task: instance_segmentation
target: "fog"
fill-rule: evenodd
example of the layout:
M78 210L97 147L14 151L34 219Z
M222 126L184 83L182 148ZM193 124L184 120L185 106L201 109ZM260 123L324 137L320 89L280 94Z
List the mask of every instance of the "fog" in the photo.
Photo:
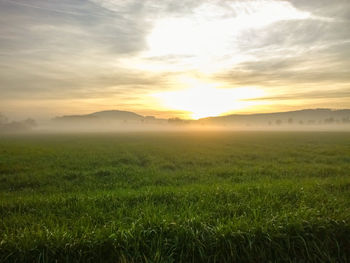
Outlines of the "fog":
M19 133L55 133L88 132L123 132L182 131L350 131L350 110L342 110L314 109L289 112L262 114L238 115L231 115L205 118L197 120L185 120L177 118L159 119L152 116L142 116L132 112L118 111L117 110L97 112L85 115L76 115L60 116L50 119L42 121L37 121L30 119L16 121L10 120L0 113L0 133L14 134Z
M244 125L236 124L217 125L211 124L199 124L194 122L183 124L173 124L169 123L159 124L142 124L130 123L126 124L122 123L93 122L88 124L69 124L59 125L50 123L46 123L38 126L31 130L31 132L48 132L52 133L61 132L142 132L163 131L165 132L170 131L350 131L350 124L338 124L300 125L296 124L290 125L260 125L248 124Z

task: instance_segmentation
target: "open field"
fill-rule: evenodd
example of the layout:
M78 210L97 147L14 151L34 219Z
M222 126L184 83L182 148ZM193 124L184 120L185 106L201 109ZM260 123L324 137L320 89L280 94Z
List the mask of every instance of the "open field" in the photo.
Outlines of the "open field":
M274 132L239 132L151 133L88 134L0 136L0 262L81 262L300 262L350 262L350 133Z

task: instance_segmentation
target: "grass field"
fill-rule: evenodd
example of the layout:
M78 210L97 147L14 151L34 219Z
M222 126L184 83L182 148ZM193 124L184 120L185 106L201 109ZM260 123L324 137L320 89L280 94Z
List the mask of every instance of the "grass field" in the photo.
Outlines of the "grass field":
M0 262L348 262L350 258L350 133L225 132L173 133L151 133L88 134L0 136Z

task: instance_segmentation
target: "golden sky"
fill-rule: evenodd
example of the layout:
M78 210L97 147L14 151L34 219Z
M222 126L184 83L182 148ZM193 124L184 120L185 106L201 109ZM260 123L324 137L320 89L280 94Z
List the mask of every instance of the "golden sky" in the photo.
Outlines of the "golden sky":
M241 0L223 1L186 0L182 1L134 0L79 0L75 1L65 0L0 0L0 112L12 118L50 118L58 115L81 114L110 109L126 110L159 117L199 118L234 113L249 113L283 111L307 108L350 108L350 2L346 0L325 1L313 0L280 1L276 0Z

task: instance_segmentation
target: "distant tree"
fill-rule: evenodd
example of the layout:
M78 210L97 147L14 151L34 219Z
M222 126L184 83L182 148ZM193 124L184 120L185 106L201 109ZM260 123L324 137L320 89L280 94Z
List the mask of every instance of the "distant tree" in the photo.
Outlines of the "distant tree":
M147 120L151 120L152 121L156 120L155 116L145 116L146 121Z
M331 124L335 122L334 118L332 117L328 118L327 117L324 121L324 123L329 124Z
M293 124L294 121L293 118L289 118L288 121L289 124Z
M6 118L5 122L0 123L0 132L19 132L31 130L33 128L37 126L37 124L35 120L33 119L29 119L22 121L14 121L8 122Z
M153 116L145 116L143 120L147 123L149 123L156 122L156 118Z
M278 119L277 121L276 119L276 124L279 125L283 124L282 123L282 120Z
M346 117L342 118L342 123L350 123L350 118L349 117Z
M177 118L170 118L168 119L168 123L173 124L183 124L184 122L185 121L181 119L176 117Z
M304 124L303 120L299 120L299 124L302 125Z
M5 116L0 113L0 124L4 124L8 122L8 120Z
M37 125L36 121L33 119L29 118L25 120L24 119L23 124L30 128L36 127Z

